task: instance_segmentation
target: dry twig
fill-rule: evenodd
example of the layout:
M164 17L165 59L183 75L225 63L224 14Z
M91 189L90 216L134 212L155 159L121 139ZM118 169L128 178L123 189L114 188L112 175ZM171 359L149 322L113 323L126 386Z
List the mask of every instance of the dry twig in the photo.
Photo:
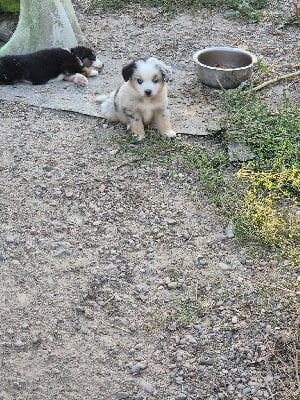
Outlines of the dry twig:
M114 299L115 299L116 295L116 293L115 293L105 301L102 305L102 306L106 306L108 303Z
M298 70L298 71L283 75L277 77L268 81L264 82L261 84L253 88L253 91L258 91L269 85L280 82L281 81L287 79L293 78L297 76L300 76L300 70Z

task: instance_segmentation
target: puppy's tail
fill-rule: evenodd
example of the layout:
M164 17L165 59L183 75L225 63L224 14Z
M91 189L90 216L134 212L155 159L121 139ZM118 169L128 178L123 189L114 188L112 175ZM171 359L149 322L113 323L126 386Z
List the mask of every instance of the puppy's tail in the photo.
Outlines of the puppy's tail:
M95 100L95 101L99 103L103 103L104 101L108 99L109 95L100 95L96 97Z

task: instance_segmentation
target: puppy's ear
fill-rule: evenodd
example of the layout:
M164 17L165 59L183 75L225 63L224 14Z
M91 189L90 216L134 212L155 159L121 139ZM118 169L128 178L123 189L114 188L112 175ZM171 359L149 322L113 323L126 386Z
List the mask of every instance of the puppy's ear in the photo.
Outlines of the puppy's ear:
M165 65L164 63L160 61L158 65L161 71L162 78L165 82L169 82L169 80L171 80L172 71L170 67Z
M170 76L168 72L162 70L161 75L162 73L162 77L165 82L169 82L170 78Z
M70 49L71 54L75 55L77 57L81 58L84 52L84 48L80 46L75 47Z
M122 71L122 75L123 77L126 82L131 78L133 74L136 69L136 64L137 63L133 62L128 65L124 67L123 67Z

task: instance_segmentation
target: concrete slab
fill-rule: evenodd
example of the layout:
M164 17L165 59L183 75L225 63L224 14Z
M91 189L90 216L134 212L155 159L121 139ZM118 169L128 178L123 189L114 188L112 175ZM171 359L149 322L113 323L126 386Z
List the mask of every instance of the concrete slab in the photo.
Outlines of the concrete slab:
M107 59L102 59L105 65L103 70L98 77L89 78L89 86L84 88L78 87L74 84L69 82L55 82L38 86L34 86L30 84L22 83L11 86L0 86L0 99L4 100L17 101L23 102L29 105L46 108L70 111L96 117L103 118L101 112L100 105L95 102L96 95L102 93L108 93L122 84L123 80L121 73L122 65L117 60ZM178 133L194 135L207 135L210 129L216 128L216 120L209 106L201 104L200 98L196 94L187 96L185 89L187 80L196 79L196 75L194 72L175 65L171 67L173 72L172 80L169 84L169 106L171 114L171 118L174 130Z

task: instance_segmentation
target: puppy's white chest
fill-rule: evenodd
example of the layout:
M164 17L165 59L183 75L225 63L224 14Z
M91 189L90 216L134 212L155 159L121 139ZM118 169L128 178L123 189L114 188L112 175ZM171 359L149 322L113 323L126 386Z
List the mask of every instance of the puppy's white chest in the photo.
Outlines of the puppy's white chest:
M151 123L153 119L154 114L154 110L153 109L149 109L145 108L142 112L142 118L145 125L147 125Z

